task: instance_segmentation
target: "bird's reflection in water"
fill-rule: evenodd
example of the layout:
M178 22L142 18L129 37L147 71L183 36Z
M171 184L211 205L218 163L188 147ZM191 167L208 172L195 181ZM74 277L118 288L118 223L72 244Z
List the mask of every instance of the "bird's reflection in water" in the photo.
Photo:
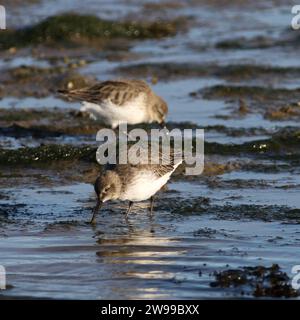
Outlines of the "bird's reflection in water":
M106 270L108 279L115 279L122 280L122 288L117 280L114 290L126 292L125 295L128 298L166 298L170 295L166 290L165 294L161 288L166 287L159 284L162 282L171 282L175 277L179 266L177 263L177 258L186 253L186 248L180 247L180 240L168 237L166 233L165 227L158 223L156 217L150 216L147 211L147 203L138 203L127 221L122 214L108 213L99 218L99 222L95 228L95 236L97 244L99 248L96 253L98 263Z

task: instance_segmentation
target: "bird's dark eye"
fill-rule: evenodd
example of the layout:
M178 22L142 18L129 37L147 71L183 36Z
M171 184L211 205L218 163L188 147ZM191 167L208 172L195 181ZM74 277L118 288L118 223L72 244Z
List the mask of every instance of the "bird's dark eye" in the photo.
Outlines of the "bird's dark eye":
M103 189L103 193L105 193L109 190L109 186L108 186Z

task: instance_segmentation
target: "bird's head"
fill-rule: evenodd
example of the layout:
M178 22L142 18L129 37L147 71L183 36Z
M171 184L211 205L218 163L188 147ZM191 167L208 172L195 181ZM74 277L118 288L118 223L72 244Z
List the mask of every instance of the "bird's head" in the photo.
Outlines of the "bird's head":
M156 97L156 98L153 105L152 112L152 120L159 123L163 125L165 123L165 119L167 115L168 111L168 107L166 102L161 98L157 96Z
M121 189L121 182L119 177L117 173L113 171L109 170L105 172L102 175L97 178L94 185L95 191L100 201L103 203L109 200L111 200L118 199L120 195Z

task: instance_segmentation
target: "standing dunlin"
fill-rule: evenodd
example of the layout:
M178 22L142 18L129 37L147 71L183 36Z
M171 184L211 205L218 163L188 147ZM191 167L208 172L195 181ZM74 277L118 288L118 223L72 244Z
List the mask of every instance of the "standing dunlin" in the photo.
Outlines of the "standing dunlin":
M132 208L133 202L137 202L151 199L150 211L153 212L153 197L167 182L170 178L171 175L182 162L182 158L175 159L173 154L169 164L141 164L137 165L125 164L120 164L108 167L96 180L94 186L97 198L97 203L93 212L93 216L91 222L93 225L96 221L96 215L103 203L110 200L114 200L129 201L129 205L126 215L126 218Z
M157 122L163 124L168 111L167 103L160 97L156 95L146 82L139 80L121 80L117 81L107 81L93 85L93 86L80 89L70 90L60 90L59 92L72 99L78 100L84 102L81 110L90 114L93 119L100 119L106 124L114 128L123 123L133 124Z

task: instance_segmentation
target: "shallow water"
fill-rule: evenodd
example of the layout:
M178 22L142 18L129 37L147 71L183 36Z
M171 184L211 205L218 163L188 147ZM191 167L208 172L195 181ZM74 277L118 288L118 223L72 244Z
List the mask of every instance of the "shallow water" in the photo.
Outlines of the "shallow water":
M196 212L187 215L175 214L157 209L153 218L148 216L145 204L136 205L127 224L121 211L126 207L114 204L118 211L111 213L106 207L99 217L97 227L92 227L86 223L90 213L85 207L90 203L89 195L92 191L91 185L76 185L63 188L21 190L18 194L17 200L29 207L27 214L13 215L22 226L23 232L15 230L16 226L8 226L6 230L7 236L2 238L0 243L1 261L6 267L8 272L8 283L14 286L7 294L12 295L39 297L91 299L112 297L120 299L185 298L199 298L239 296L239 290L230 293L208 286L212 278L210 274L214 271L246 265L268 265L280 262L281 267L289 273L292 265L297 264L300 258L298 247L300 243L300 234L297 225L283 224L275 222L216 220L214 215L200 214ZM181 195L188 197L198 193L196 188L191 192L184 192L188 186L172 183L169 188L180 191ZM230 191L219 194L217 202L223 202L230 195ZM269 202L256 197L256 202ZM33 219L30 223L22 224L29 219Z
M300 246L299 216L293 217L289 210L300 210L300 189L299 164L294 166L289 164L286 169L264 173L243 168L195 181L171 181L168 191L159 195L154 217L148 215L148 203L136 204L127 223L122 213L126 210L126 204L115 203L105 206L98 218L98 224L94 227L87 224L95 201L92 184L62 181L60 174L37 170L39 175L51 180L51 184L34 180L34 174L28 174L20 184L9 186L0 184L0 263L6 267L8 284L13 287L3 294L12 297L33 297L74 299L186 299L243 297L239 288L227 289L209 286L214 279L212 272L249 266L278 264L292 278L291 268L300 263ZM288 47L222 50L215 47L218 41L243 37L267 36L279 40L288 29L291 17L289 5L273 5L271 1L251 6L229 5L221 9L204 1L202 5L188 5L167 12L171 16L190 16L193 23L187 32L164 40L149 40L134 44L129 51L140 55L137 60L115 61L105 59L88 64L80 69L80 73L94 76L101 80L117 76L114 68L142 63L169 62L184 63L188 61L204 64L228 65L240 63L300 67L298 50ZM170 112L167 120L177 122L187 121L202 126L225 126L225 128L266 129L270 134L252 134L231 136L223 132L207 131L206 141L228 144L235 144L266 138L278 129L288 126L299 128L298 120L270 121L257 112L226 119L217 116L234 114L231 103L223 99L213 100L190 97L191 92L219 84L237 84L238 82L215 77L157 80L154 90L168 101ZM98 14L103 18L112 19L135 16L142 6L141 1L103 1L99 10L99 1L56 1L28 5L25 9L15 8L10 14L18 14L19 20L12 19L12 25L27 25L50 15L69 10ZM8 95L0 101L0 108L79 108L79 103L69 103L52 96L38 99L34 97L18 98ZM39 146L43 140L0 136L0 146L12 149L28 146ZM48 61L42 58L16 57L7 62L0 59L0 68L27 65L49 66ZM94 142L92 137L62 136L46 142L75 145ZM271 86L295 88L300 84L299 79L282 78L275 82L269 78ZM200 197L208 198L209 205L185 211L183 206ZM262 161L251 157L228 159L220 156L220 161L250 161L255 162ZM77 172L76 164L66 163L65 172ZM268 165L280 165L279 161L266 161ZM171 206L178 203L178 208Z

